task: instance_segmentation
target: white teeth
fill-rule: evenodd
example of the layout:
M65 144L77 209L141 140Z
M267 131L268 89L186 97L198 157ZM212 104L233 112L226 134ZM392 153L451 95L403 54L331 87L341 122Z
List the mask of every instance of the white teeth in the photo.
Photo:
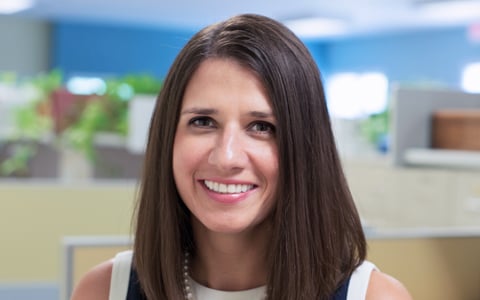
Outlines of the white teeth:
M253 188L253 185L241 184L224 184L216 182L205 180L204 182L208 189L209 189L215 192L226 194L233 194L238 193L245 192Z
M221 193L226 193L227 191L227 185L223 184L219 184L218 192L219 191Z

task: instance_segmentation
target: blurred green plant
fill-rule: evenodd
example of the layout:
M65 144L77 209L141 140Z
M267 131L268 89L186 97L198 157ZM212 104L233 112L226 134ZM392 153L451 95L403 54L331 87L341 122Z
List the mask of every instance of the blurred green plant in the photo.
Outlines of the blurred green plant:
M100 132L114 133L126 138L128 132L128 117L129 101L137 94L157 94L162 86L162 81L150 75L138 75L132 74L116 79L110 79L106 80L106 89L105 93L90 100L85 107L78 120L67 129L64 134L68 143L75 149L82 152L91 161L95 161L96 155L94 144L96 134Z
M389 132L390 114L388 110L383 111L383 112L371 115L361 122L361 133L365 136L367 140L373 144L378 145L382 138L386 136Z
M12 72L4 72L0 73L0 82L1 84L10 85L17 85L18 83L18 77L16 73Z
M58 89L62 86L64 77L62 71L55 69L49 72L41 74L32 78L31 82L35 88L36 87L39 93L36 101L41 102L49 102L52 92Z
M38 143L46 139L52 135L53 125L53 121L51 117L49 104L50 95L53 91L61 86L63 76L59 70L54 70L50 72L41 74L29 80L21 81L15 74L7 73L1 76L2 83L7 83L18 88L27 88L27 85L31 85L35 90L35 97L22 106L20 106L13 111L15 123L14 131L9 139L14 144L10 150L10 155L0 165L0 173L7 176L14 175L22 176L28 173L28 162L36 155L38 148Z
M161 88L162 88L163 82L155 77L151 75L147 74L132 74L122 77L121 81L129 85L133 90L134 94L138 95L139 94L158 94Z
M28 163L32 157L36 154L37 148L31 143L24 144L16 143L11 150L13 154L9 157L0 164L0 171L1 175L8 176L12 175L21 176L27 176L29 168Z
M128 115L129 101L137 94L158 94L163 82L153 76L145 74L130 74L123 77L107 79L104 93L97 95L92 95L84 105L79 106L78 117L62 131L54 135L54 122L52 114L52 94L63 87L63 73L58 70L53 70L47 73L43 73L27 80L25 84L30 84L36 89L36 96L25 105L18 108L14 113L15 125L15 131L10 140L16 144L12 147L11 156L0 164L0 173L4 175L21 174L28 174L28 163L37 153L38 143L48 136L55 142L60 142L84 154L90 161L94 162L96 158L95 145L95 136L101 132L113 133L125 137L128 133ZM12 84L19 84L19 78L13 73L5 73L0 75L1 82Z

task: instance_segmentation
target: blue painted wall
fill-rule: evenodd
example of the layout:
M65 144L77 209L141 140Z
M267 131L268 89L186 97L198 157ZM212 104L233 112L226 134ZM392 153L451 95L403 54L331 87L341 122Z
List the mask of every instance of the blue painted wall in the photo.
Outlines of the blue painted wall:
M330 69L330 65L328 59L328 52L327 52L329 48L327 43L321 42L317 42L309 40L308 41L304 41L305 44L309 50L312 56L316 62L323 78L325 78L328 74Z
M53 36L53 45L52 54L53 68L58 68L64 71L66 76L78 74L122 75L128 73L147 73L162 78L166 75L170 66L178 52L194 33L194 31L180 30L175 30L167 28L150 28L119 25L65 22L54 23Z
M307 46L316 60L325 79L332 73L351 71L355 72L376 71L384 72L391 82L409 82L428 81L456 87L460 85L461 71L466 64L480 61L480 42L474 43L469 41L465 28L454 28L406 32L384 35L376 35L327 41L306 41ZM195 32L168 28L131 27L133 26L66 22L60 22L54 25L52 59L54 67L61 68L66 74L91 73L110 75L121 75L127 73L150 73L160 78L164 77L178 52Z
M328 73L353 71L354 72L377 71L385 73L391 82L411 82L428 81L459 88L462 70L468 63L480 61L480 42L470 42L465 28L456 28L439 30L441 29L397 33L386 35L377 35L366 37L361 37L334 41L327 44L320 43L318 46L327 57L323 58L328 62Z

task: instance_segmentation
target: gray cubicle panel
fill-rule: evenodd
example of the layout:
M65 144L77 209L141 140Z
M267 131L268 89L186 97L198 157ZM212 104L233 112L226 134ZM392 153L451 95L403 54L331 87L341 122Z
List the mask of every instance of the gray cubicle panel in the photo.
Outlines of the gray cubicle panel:
M375 229L367 232L368 246L368 259L373 262L383 271L395 277L405 285L415 299L434 300L444 300L459 299L464 300L477 299L480 292L478 281L480 277L480 261L477 256L480 251L480 239L478 228L407 228L405 229ZM101 262L113 257L118 252L131 248L131 239L126 236L113 237L109 236L85 236L83 237L69 237L64 239L64 283L62 289L61 300L68 300L75 284L89 269Z
M461 91L437 88L426 88L400 87L393 88L392 97L391 144L394 165L401 166L408 164L405 158L406 151L410 149L428 149L431 145L431 117L433 112L437 110L448 109L480 109L480 94L474 94L466 93Z
M89 270L96 265L114 257L116 253L126 250L131 249L133 241L129 236L72 236L63 238L63 248L62 277L60 296L60 300L69 300L74 287L81 277Z

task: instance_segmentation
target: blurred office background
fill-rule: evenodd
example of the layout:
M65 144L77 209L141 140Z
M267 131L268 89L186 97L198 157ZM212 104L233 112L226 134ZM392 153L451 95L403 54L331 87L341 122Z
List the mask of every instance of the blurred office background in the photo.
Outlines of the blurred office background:
M146 132L156 95L173 60L186 41L201 27L239 13L260 13L282 21L301 37L313 55L322 74L335 133L349 183L363 220L369 241L371 257L381 268L402 280L417 299L451 299L472 300L480 298L480 93L480 1L436 0L240 1L165 1L0 0L0 299L67 299L73 284L88 267L130 243L130 224L138 177L141 171ZM83 249L83 262L74 259L77 247Z

